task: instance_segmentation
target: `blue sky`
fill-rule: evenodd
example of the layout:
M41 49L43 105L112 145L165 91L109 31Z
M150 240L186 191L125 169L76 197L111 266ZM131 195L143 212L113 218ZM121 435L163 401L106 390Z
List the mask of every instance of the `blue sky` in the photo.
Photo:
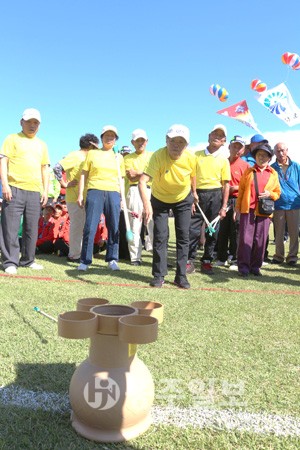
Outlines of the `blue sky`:
M119 129L119 146L129 145L133 128L144 128L149 136L148 150L155 150L164 145L166 132L171 123L183 123L191 129L191 146L198 146L206 142L208 134L214 124L222 122L228 129L228 135L240 134L247 138L254 134L251 129L233 120L216 114L218 110L245 99L261 131L269 136L272 144L286 139L300 147L300 124L291 128L270 113L257 102L250 86L251 79L259 78L271 88L285 81L297 105L300 106L300 71L293 71L281 63L281 55L286 51L300 53L299 28L297 24L300 8L298 0L282 1L277 0L244 2L239 1L161 0L144 1L130 0L63 0L16 2L5 2L1 8L0 49L2 67L1 74L1 126L0 137L1 143L6 135L20 130L19 121L23 110L28 107L38 108L43 116L39 136L47 142L52 165L69 152L77 149L80 136L88 131L99 135L103 124L114 124ZM209 85L217 83L229 90L229 99L223 103L209 93Z

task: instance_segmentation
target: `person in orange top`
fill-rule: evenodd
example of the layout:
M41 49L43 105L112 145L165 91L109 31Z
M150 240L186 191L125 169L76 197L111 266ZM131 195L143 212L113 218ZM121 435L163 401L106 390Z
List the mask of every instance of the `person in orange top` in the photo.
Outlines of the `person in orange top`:
M261 276L260 268L261 268L272 215L261 215L258 211L258 198L270 198L275 201L280 197L280 186L277 173L269 164L273 155L273 151L269 144L264 143L259 145L252 150L252 154L256 161L255 165L247 169L241 177L236 205L236 211L240 216L240 230L238 250L238 268L240 276L246 277L251 273L257 276ZM259 196L257 197L254 180L254 172L256 173L258 185Z

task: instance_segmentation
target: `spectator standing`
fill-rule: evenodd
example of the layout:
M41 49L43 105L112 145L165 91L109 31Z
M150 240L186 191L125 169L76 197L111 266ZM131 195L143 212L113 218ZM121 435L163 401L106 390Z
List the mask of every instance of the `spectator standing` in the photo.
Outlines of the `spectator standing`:
M236 135L230 140L229 149L230 154L229 159L231 176L231 180L229 183L229 194L228 207L229 209L220 224L217 247L217 252L218 260L215 264L221 266L232 264L232 269L237 268L236 264L237 260L237 248L239 224L239 220L236 219L235 208L236 201L238 194L240 179L245 170L251 166L241 158L245 148L245 142L241 136ZM230 260L228 260L229 254L230 256Z
M246 145L244 154L241 158L245 161L252 167L254 166L256 162L255 159L252 154L252 150L260 144L268 144L268 140L267 140L260 134L256 134L252 136L250 140L250 144Z
M225 144L227 131L224 125L220 124L214 126L208 137L209 144L205 150L197 151L195 154L197 163L196 168L196 180L197 194L199 198L199 204L208 221L211 222L219 215L222 220L226 215L227 205L229 194L230 168L228 160L223 153L223 145ZM201 212L196 207L191 219L189 235L190 236L189 253L187 267L187 273L191 273L195 272L195 261L201 233L202 224L205 222ZM213 274L212 261L218 235L219 223L214 234L207 233L204 246L204 253L201 259L201 272L207 274Z
M97 148L99 143L98 137L93 134L86 134L81 137L79 143L80 149L69 153L69 154L55 165L54 172L61 185L66 189L66 194L65 198L70 218L70 235L68 261L72 262L79 262L81 252L83 231L85 220L85 209L80 207L77 203L78 193L78 185L82 170L83 165L89 150ZM85 187L83 193L84 199L86 196L86 188ZM64 179L63 174L66 173L66 182Z
M48 168L50 163L46 144L36 136L40 126L41 120L40 112L32 107L24 111L20 123L23 130L16 134L11 134L5 139L1 151L1 176L3 187L3 206L1 219L3 235L2 260L5 272L12 275L17 273L18 266L28 267L36 271L44 268L34 261L35 257L36 243L38 235L38 222L40 215L40 204L45 207L48 196L48 183L49 179ZM23 216L23 234L21 254L20 259L20 250L18 234L22 214ZM39 194L42 186L42 195Z
M130 254L131 264L137 266L141 265L142 243L141 236L141 232L143 221L143 204L138 187L139 179L143 173L144 169L150 158L151 154L145 150L148 142L148 138L145 131L141 129L133 130L131 142L136 151L125 156L124 161L126 176L129 182L129 189L126 197L128 209L135 214L129 214L129 218L132 232L133 232L133 239L128 245ZM151 244L153 241L153 220L150 220L147 226L147 230L150 237ZM147 192L149 199L152 196L149 182L147 185Z
M273 217L273 221L275 232L275 254L272 260L272 264L280 264L284 262L285 256L285 250L284 239L286 224L289 235L289 250L286 260L288 265L293 266L297 263L298 258L299 240L300 202L300 164L291 160L288 155L288 148L285 143L280 142L275 145L274 149L276 158L276 162L270 166L278 173L281 192L280 198L275 203L275 209Z
M152 273L153 277L150 283L151 287L161 288L164 282L164 278L167 273L168 217L170 209L173 211L176 237L176 272L174 284L180 288L189 289L190 285L186 276L186 267L188 255L189 239L189 225L191 218L191 211L194 201L198 201L195 182L196 166L195 156L187 150L190 137L189 129L183 125L176 124L171 126L166 135L166 146L156 151L151 157L144 170L144 174L140 178L139 187L145 213L145 224L149 223L153 215L154 227ZM150 202L147 185L152 179L152 193Z
M84 188L86 185L87 193L85 205L86 211L86 219L83 234L83 239L80 263L77 270L86 271L91 263L93 254L94 239L100 219L102 213L104 213L108 232L106 259L108 266L111 270L120 270L118 265L119 253L119 228L120 206L121 197L120 194L120 183L124 182L123 178L125 175L124 163L122 155L115 153L113 148L118 138L118 132L115 126L108 125L103 127L101 134L102 148L94 150L89 150L83 166L79 184L78 203L80 207L84 207Z
M269 144L260 144L252 150L252 156L256 159L256 164L252 167L248 168L243 174L240 181L238 196L236 204L236 210L240 217L239 241L238 250L238 268L240 276L246 277L251 273L256 276L262 276L260 269L262 265L272 215L261 215L258 210L258 202L259 198L270 198L275 201L280 197L280 187L277 173L269 164L273 155L273 151ZM257 197L254 179L254 173L256 173L258 186L259 196Z

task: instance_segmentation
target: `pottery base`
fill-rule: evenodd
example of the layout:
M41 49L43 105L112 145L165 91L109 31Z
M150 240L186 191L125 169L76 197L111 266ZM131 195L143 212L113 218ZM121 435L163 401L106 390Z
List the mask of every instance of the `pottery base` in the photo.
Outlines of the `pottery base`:
M152 422L151 413L145 419L134 426L117 430L107 430L89 426L79 420L76 416L72 410L71 419L73 428L75 429L77 433L86 438L93 441L100 442L111 443L127 441L133 439L137 437L146 431L151 426Z

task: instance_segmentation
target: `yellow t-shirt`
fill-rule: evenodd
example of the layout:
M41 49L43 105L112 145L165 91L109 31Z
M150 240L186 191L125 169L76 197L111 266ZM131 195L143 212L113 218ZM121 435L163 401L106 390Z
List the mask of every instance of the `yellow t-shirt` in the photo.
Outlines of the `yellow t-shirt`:
M231 176L230 167L228 159L222 155L215 156L211 155L206 155L204 150L195 152L196 160L196 189L207 189L222 188L222 181L231 181Z
M106 150L98 149L96 150L89 150L87 156L83 165L82 170L87 171L88 173L87 186L87 190L91 189L95 189L107 191L115 191L120 192L119 173L117 164L119 164L121 177L125 177L125 173L123 156L119 154L115 154L113 150Z
M49 165L50 163L47 146L42 140L37 137L29 138L22 132L10 135L4 140L1 151L1 154L8 158L8 181L9 185L25 190L36 192L40 192L42 187L42 182L41 167L44 165Z
M64 158L59 162L65 171L68 181L77 180L79 181L81 174L82 168L87 155L85 151L78 150L70 153ZM78 184L77 186L71 187L66 188L66 202L76 202L78 197ZM85 187L83 195L86 197L86 187Z
M149 161L151 157L152 153L148 152L144 152L140 154L134 153L129 154L124 157L124 161L125 171L130 169L134 169L136 171L142 174L146 165ZM126 177L128 181L129 186L132 185L137 185L138 181L135 182L131 181ZM151 181L147 184L151 185Z
M152 193L154 197L163 202L168 203L176 203L185 199L191 190L191 177L195 176L196 170L196 157L186 149L178 160L171 160L166 146L153 153L143 172L152 177Z

